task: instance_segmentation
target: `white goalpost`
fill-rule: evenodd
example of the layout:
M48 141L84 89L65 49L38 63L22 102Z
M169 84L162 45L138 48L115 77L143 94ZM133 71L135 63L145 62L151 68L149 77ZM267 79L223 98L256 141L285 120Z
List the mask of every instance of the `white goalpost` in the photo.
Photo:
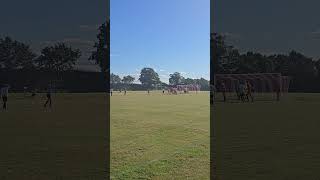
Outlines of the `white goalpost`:
M194 92L198 93L201 89L201 86L197 84L190 84L188 85L178 85L170 86L169 89L168 88L170 94L178 94L178 93L180 94L185 93L185 94L190 92Z

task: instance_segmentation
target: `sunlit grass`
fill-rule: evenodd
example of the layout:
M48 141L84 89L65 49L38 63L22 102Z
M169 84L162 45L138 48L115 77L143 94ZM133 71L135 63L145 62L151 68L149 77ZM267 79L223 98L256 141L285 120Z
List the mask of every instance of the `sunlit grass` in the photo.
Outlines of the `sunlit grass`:
M145 92L128 92L126 96L122 94L115 92L111 100L111 173L112 179L209 179L209 122L209 93L207 92L176 95L163 95L162 92L151 92L149 95Z

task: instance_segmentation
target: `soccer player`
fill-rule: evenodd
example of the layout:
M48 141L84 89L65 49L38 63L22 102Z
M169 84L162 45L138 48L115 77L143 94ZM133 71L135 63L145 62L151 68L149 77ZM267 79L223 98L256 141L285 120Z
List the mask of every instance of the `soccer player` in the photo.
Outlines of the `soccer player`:
M52 97L51 99L52 90L50 86L49 86L47 90L47 91L46 95L47 99L44 105L45 108L49 102L49 106L51 109L52 105Z
M239 81L237 81L235 85L235 89L238 100L241 100L240 94Z
M277 88L277 93L276 91L277 97L277 101L280 101L280 92L281 92L280 88Z
M25 86L23 87L24 91L24 96L27 96L28 88L29 87Z
M227 101L226 96L226 86L224 82L221 83L221 88L223 96L223 101L226 102Z
M241 82L239 85L239 93L241 101L244 102L245 101L245 97L244 99L246 89L245 85Z
M31 97L33 97L33 99L36 95L36 89L33 89L32 92Z
M0 90L1 90L1 95L3 103L3 109L6 110L7 108L8 94L8 93L10 86L8 84L4 84L6 85L2 86Z
M247 79L246 84L246 98L248 102L249 100L249 96L251 100L252 103L254 100L254 98L252 94L252 89L253 89L251 84Z

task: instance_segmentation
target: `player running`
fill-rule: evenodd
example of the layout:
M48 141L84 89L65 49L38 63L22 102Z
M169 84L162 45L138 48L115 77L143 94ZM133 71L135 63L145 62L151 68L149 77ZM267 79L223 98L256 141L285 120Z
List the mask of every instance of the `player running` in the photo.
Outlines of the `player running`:
M46 95L47 99L44 105L44 107L47 107L48 102L49 104L50 109L52 106L52 97L51 99L52 90L50 86L49 86L47 90L47 91Z
M26 98L28 91L28 87L26 86L23 87L24 91L24 95Z
M251 100L252 103L254 100L254 98L252 94L252 88L253 90L251 83L248 81L246 81L246 98L249 103L249 96Z
M32 89L31 94L31 96L33 99L36 95L37 89L33 88L35 89Z
M4 84L6 85L1 86L0 91L3 103L3 109L6 110L7 108L8 94L8 93L10 86L8 84Z
M221 85L221 89L223 96L223 101L226 102L227 101L226 96L226 86L224 82L222 82Z
M240 99L243 103L245 100L245 93L246 89L245 84L241 83L239 85L239 93Z
M238 80L235 85L235 89L238 100L241 100L240 91L240 84Z

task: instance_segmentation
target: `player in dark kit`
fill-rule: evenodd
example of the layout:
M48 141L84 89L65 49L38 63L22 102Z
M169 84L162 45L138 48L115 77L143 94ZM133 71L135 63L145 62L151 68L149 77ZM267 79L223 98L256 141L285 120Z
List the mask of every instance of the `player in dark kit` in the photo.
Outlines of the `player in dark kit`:
M0 85L0 93L2 98L3 104L3 109L6 110L7 108L8 95L8 91L10 87L8 84L4 84L6 85Z
M32 96L34 98L36 95L36 89L33 89L31 94L31 98Z
M44 105L45 108L49 102L49 106L51 109L52 105L52 100L51 96L52 92L51 87L49 87L46 94L47 99Z
M248 81L246 81L246 88L247 92L246 93L246 98L248 102L249 100L249 96L250 98L252 103L254 100L254 98L252 94L253 88L250 82Z
M221 89L223 96L223 101L226 102L227 101L226 96L226 87L225 82L222 82L221 85Z

